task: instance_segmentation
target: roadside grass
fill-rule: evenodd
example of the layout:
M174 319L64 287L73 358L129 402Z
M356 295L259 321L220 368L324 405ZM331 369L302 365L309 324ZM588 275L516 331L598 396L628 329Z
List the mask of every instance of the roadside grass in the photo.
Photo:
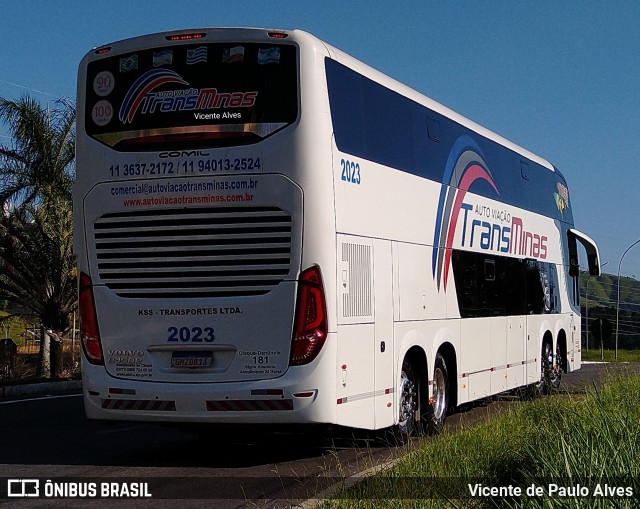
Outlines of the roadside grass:
M628 350L618 350L618 360L615 359L615 350L605 349L604 352L604 362L640 362L640 349ZM592 348L587 351L583 349L582 352L582 361L602 361L602 356L600 348Z
M631 372L623 374L607 373L603 388L588 387L585 396L557 396L519 403L505 412L478 425L424 440L391 468L336 494L332 500L323 501L321 508L376 508L380 507L415 508L445 507L460 508L633 508L640 506L640 375ZM521 487L522 496L470 497L470 487L477 483L490 487ZM633 497L608 498L595 496L597 484L633 489ZM546 495L538 497L526 497L526 488L530 486L541 487ZM548 495L555 485L559 490ZM584 496L584 487L588 489L590 495ZM583 490L576 492L578 484Z
M19 317L13 317L5 319L3 318L9 315L6 311L0 311L0 338L8 337L13 339L18 346L24 345L24 330L30 325L26 321Z

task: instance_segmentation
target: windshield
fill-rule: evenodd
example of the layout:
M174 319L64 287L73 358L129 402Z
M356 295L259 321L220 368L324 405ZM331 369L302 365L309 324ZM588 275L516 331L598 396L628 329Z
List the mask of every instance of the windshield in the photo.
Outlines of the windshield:
M296 48L290 45L236 43L192 44L147 49L102 59L88 64L85 118L86 131L91 137L119 151L154 151L174 149L216 147L256 143L294 122L298 114Z

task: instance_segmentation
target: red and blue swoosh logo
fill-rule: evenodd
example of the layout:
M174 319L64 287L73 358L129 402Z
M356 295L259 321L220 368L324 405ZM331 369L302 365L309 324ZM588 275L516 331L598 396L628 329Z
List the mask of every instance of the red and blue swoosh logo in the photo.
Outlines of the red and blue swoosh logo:
M500 194L480 148L472 138L465 135L457 139L451 150L445 167L437 212L432 261L433 276L437 284L438 292L442 286L446 294L448 276L450 268L453 243L462 203L467 192L474 183L481 180L487 182L499 196Z
M174 71L163 68L157 68L149 71L140 76L131 87L124 99L119 112L119 119L124 124L132 122L137 111L147 94L158 87L170 83L188 85L190 84Z

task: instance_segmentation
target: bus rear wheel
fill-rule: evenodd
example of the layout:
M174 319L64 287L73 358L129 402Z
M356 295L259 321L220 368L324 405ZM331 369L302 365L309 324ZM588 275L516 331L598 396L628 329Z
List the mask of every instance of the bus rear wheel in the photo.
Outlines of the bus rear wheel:
M423 431L421 415L421 395L419 373L409 358L404 358L399 381L399 405L398 422L395 428L395 434L398 441L403 443L407 441L409 437L421 435Z
M439 352L435 358L434 369L433 395L430 401L430 431L436 433L440 432L444 424L449 406L449 380L448 371L445 360Z
M543 344L541 354L541 375L540 380L537 385L537 393L541 395L546 395L550 394L553 382L553 351L551 343L546 340Z
M552 367L551 380L551 387L557 390L560 386L562 373L563 369L564 361L561 346L559 341L556 348L556 355L555 362Z

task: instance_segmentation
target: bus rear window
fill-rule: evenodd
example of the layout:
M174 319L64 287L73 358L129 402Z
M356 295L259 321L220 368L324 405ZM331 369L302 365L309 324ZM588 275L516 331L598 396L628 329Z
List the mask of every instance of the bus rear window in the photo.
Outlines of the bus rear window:
M88 64L85 116L85 131L94 139L118 151L151 151L233 146L256 143L296 121L298 114L296 46L241 43L192 44L169 46L142 50L97 60Z

